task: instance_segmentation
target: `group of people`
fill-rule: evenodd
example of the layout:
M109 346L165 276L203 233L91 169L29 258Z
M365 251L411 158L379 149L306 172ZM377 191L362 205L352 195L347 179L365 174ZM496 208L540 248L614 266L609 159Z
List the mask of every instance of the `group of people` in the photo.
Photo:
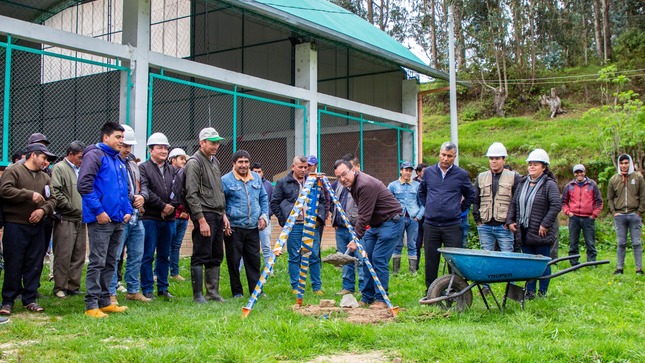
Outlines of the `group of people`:
M225 255L233 298L245 296L240 274L243 265L250 293L259 281L262 258L267 265L273 253L270 242L271 216L284 227L309 174L317 172L317 157L295 156L290 171L273 186L245 149L233 153L231 170L223 175L216 153L223 139L211 126L199 131L199 149L190 157L182 148L172 148L165 134L155 132L146 140L150 158L142 163L131 152L137 142L133 128L109 121L100 128L100 142L88 146L76 140L67 147L67 155L50 169L48 165L57 158L48 149L49 142L43 134L31 135L22 160L5 169L0 185L4 222L3 248L5 268L0 315L11 316L15 300L21 299L23 307L32 312L44 311L37 301L42 264L53 228L53 294L61 299L71 295L85 295L85 314L96 319L127 310L116 298L120 260L126 255L124 280L127 300L149 302L157 297L172 299L168 279L185 280L179 273L179 251L190 218L193 224L190 268L193 302L224 301L219 291L221 266ZM350 153L334 163L335 180L330 191L324 189L313 216L308 208L301 208L287 240L289 280L294 293L298 292L305 220L309 217L316 222L309 265L312 293L322 295L320 240L329 215L339 251L358 255L349 227L355 231L382 286L388 292L391 259L394 274L400 271L403 248L406 241L410 273L418 270L420 250L424 245L426 290L437 277L440 259L438 247L463 247L462 221L471 207L482 249L521 252L549 256L558 238L557 216L561 210L569 217L570 255L577 254L581 230L585 241L588 261L595 261L595 221L604 206L597 184L588 178L583 164L573 166L574 179L560 193L545 150L535 149L527 157L528 175L524 177L506 167L507 150L499 141L488 148L489 169L479 174L473 184L467 172L454 164L457 152L456 145L446 141L440 148L438 164L415 167L407 161L400 164L400 177L388 185L361 170L359 159ZM645 178L635 170L629 154L618 157L618 173L609 181L607 200L615 221L618 244L617 274L623 274L627 233L631 235L637 273L642 275L641 215L645 210ZM388 306L361 257L358 264L343 266L341 295L354 294L358 279L362 305L380 309ZM549 280L541 280L538 292L534 281L527 284L528 299L547 294ZM85 292L81 292L81 276L86 257L86 242L90 242ZM333 191L347 220L329 199Z

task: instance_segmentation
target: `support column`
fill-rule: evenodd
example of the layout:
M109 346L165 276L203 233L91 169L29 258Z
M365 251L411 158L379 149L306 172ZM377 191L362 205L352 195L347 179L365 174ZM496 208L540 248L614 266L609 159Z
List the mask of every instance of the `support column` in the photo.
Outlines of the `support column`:
M417 79L410 79L402 81L402 113L412 116L417 117L417 106L418 84ZM421 148L420 142L416 142L416 137L419 132L419 126L414 128L415 132L401 132L401 154L402 160L416 164L419 154L420 156Z
M127 92L127 75L121 74L120 102L120 123L128 123L135 131L137 143L134 147L133 153L142 160L147 157L146 140L149 133L148 126L148 96L149 68L147 56L150 48L150 0L129 0L123 2L123 27L122 44L131 46L131 55L129 60L123 60L123 64L131 68L131 76L130 80L133 86L130 90L129 107L129 120L125 120L128 105Z
M317 51L313 43L304 43L296 45L295 50L295 86L301 88L311 91L309 100L303 101L307 111L297 110L295 117L295 155L318 155L318 122L317 81ZM305 115L307 120L306 127L306 136L305 133Z

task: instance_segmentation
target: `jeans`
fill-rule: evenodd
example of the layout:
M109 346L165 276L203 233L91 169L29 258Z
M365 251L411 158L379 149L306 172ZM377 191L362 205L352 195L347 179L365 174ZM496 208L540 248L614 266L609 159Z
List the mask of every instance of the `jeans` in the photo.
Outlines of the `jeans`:
M399 235L403 233L405 223L403 218L398 218L397 222L393 219L388 220L377 227L372 227L366 231L361 240L363 246L376 275L381 283L382 288L388 294L389 278L389 263L397 243ZM362 295L361 301L370 304L376 301L385 302L384 298L375 283L366 264L363 268L364 278L360 286Z
M86 310L110 306L110 295L109 286L112 278L116 270L116 264L117 254L125 224L121 223L112 222L105 224L100 224L96 221L87 225L88 229L89 251L89 263L87 267L86 282L86 289L87 293L85 299Z
M460 224L456 224L440 227L426 223L423 225L424 231L424 243L426 259L425 274L426 290L437 277L440 260L440 254L437 249L441 247L440 246L462 248L462 229Z
M188 224L188 219L181 219L177 218L175 221L176 229L175 235L173 239L171 244L170 261L170 275L173 276L179 275L179 263L180 251L183 240Z
M358 268L354 262L343 266L342 267L342 289L354 292L356 284L356 269L358 272L359 287L363 284L363 262L357 250L348 254L358 259ZM345 253L348 243L352 241L352 236L348 229L344 227L340 227L336 229L336 247L338 252Z
M16 297L21 293L23 305L27 305L36 301L36 296L43 267L44 258L49 241L45 235L44 221L34 225L30 224L22 224L7 222L4 227L3 246L3 251L6 262L2 292L2 304L13 305Z
M525 253L544 256L549 258L551 247L548 245L526 245L522 244L522 252ZM545 295L547 294L550 279L546 279L544 280L540 280L539 287L539 293ZM535 292L536 288L537 280L532 280L526 283L526 290L530 292ZM551 274L551 268L549 264L541 276L545 276Z
M289 258L288 267L292 289L298 289L298 284L300 273L301 256L300 253L304 224L294 224L287 240L287 246ZM309 268L312 290L315 291L321 290L322 283L321 278L320 251L320 241L318 228L314 228L312 252L309 258Z
M175 234L176 228L174 221L143 220L143 225L145 230L144 245L144 249L140 272L141 278L141 289L143 293L152 293L154 284L154 274L157 278L157 292L168 291L169 258L170 252L170 246ZM153 259L155 259L155 267L153 276ZM156 249L156 259L154 258L155 254Z
M495 251L495 242L497 241L501 251L508 252L513 252L514 240L513 232L506 228L502 225L494 226L487 224L482 224L477 227L482 250Z
M409 259L417 259L417 255L416 242L418 233L419 223L412 218L408 217L404 217L404 226L405 238L407 246L408 256ZM400 258L402 254L402 250L404 245L404 233L402 232L399 237L398 241L392 256Z
M617 238L617 269L623 269L626 252L627 236L627 232L629 229L634 255L636 269L642 269L642 247L641 240L642 218L637 214L620 214L614 217L615 227Z
M265 229L261 230L259 233L260 240L263 257L266 266L267 266L270 258L273 255L271 243L271 221L269 220Z
M142 220L138 220L136 225L126 224L125 225L120 244L117 253L117 261L122 258L124 248L127 248L127 255L125 273L124 279L126 283L127 292L133 294L139 292L140 283L139 282L139 276L144 247L144 241L145 231ZM116 295L117 282L118 282L117 272L115 269L111 282L109 290L111 295Z
M470 227L469 221L467 216L461 218L461 222L462 240L462 247L464 248L468 248L468 235Z
M596 261L597 252L595 246L595 235L596 229L595 224L595 220L590 217L571 216L569 219L569 239L570 237L569 255L575 255L579 253L579 244L580 232L582 231L586 246L586 251L587 261ZM569 261L573 267L579 263L578 259L573 259Z

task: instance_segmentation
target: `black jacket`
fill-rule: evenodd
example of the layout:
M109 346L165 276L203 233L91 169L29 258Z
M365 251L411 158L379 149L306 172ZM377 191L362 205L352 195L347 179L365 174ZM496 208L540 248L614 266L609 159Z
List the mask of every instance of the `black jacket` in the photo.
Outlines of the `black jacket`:
M290 171L286 176L277 181L271 198L269 207L278 220L280 226L284 226L299 195L300 191L300 186L298 181L293 176L293 171ZM324 225L327 214L325 198L320 194L317 213L318 218L317 219L320 224Z
M526 239L522 243L526 245L553 245L558 238L559 233L558 228L557 217L562 207L559 190L555 180L547 176L547 179L537 191L533 202ZM524 185L528 183L529 177L524 177L517 188L507 216L507 224L517 223L519 219L519 209L518 198ZM539 236L539 231L540 225L548 229L546 236L542 237ZM524 227L517 225L518 230Z
M146 219L164 221L175 221L175 212L163 219L161 218L161 214L166 204L171 204L171 199L173 179L175 174L175 170L171 165L165 164L163 176L158 166L152 160L148 160L138 166L141 176L141 190L143 195L147 195L144 206L145 212L141 218Z

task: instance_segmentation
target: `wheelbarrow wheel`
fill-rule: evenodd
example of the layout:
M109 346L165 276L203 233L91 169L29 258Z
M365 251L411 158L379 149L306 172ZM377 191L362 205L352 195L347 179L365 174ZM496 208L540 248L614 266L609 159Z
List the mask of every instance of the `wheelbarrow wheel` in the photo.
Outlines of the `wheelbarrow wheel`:
M454 275L445 275L436 279L429 287L427 293L427 298L430 299L455 294L469 286L467 282L462 278L455 275L451 287L450 282ZM470 290L459 296L436 303L447 310L452 309L456 311L463 311L472 305L472 291Z

